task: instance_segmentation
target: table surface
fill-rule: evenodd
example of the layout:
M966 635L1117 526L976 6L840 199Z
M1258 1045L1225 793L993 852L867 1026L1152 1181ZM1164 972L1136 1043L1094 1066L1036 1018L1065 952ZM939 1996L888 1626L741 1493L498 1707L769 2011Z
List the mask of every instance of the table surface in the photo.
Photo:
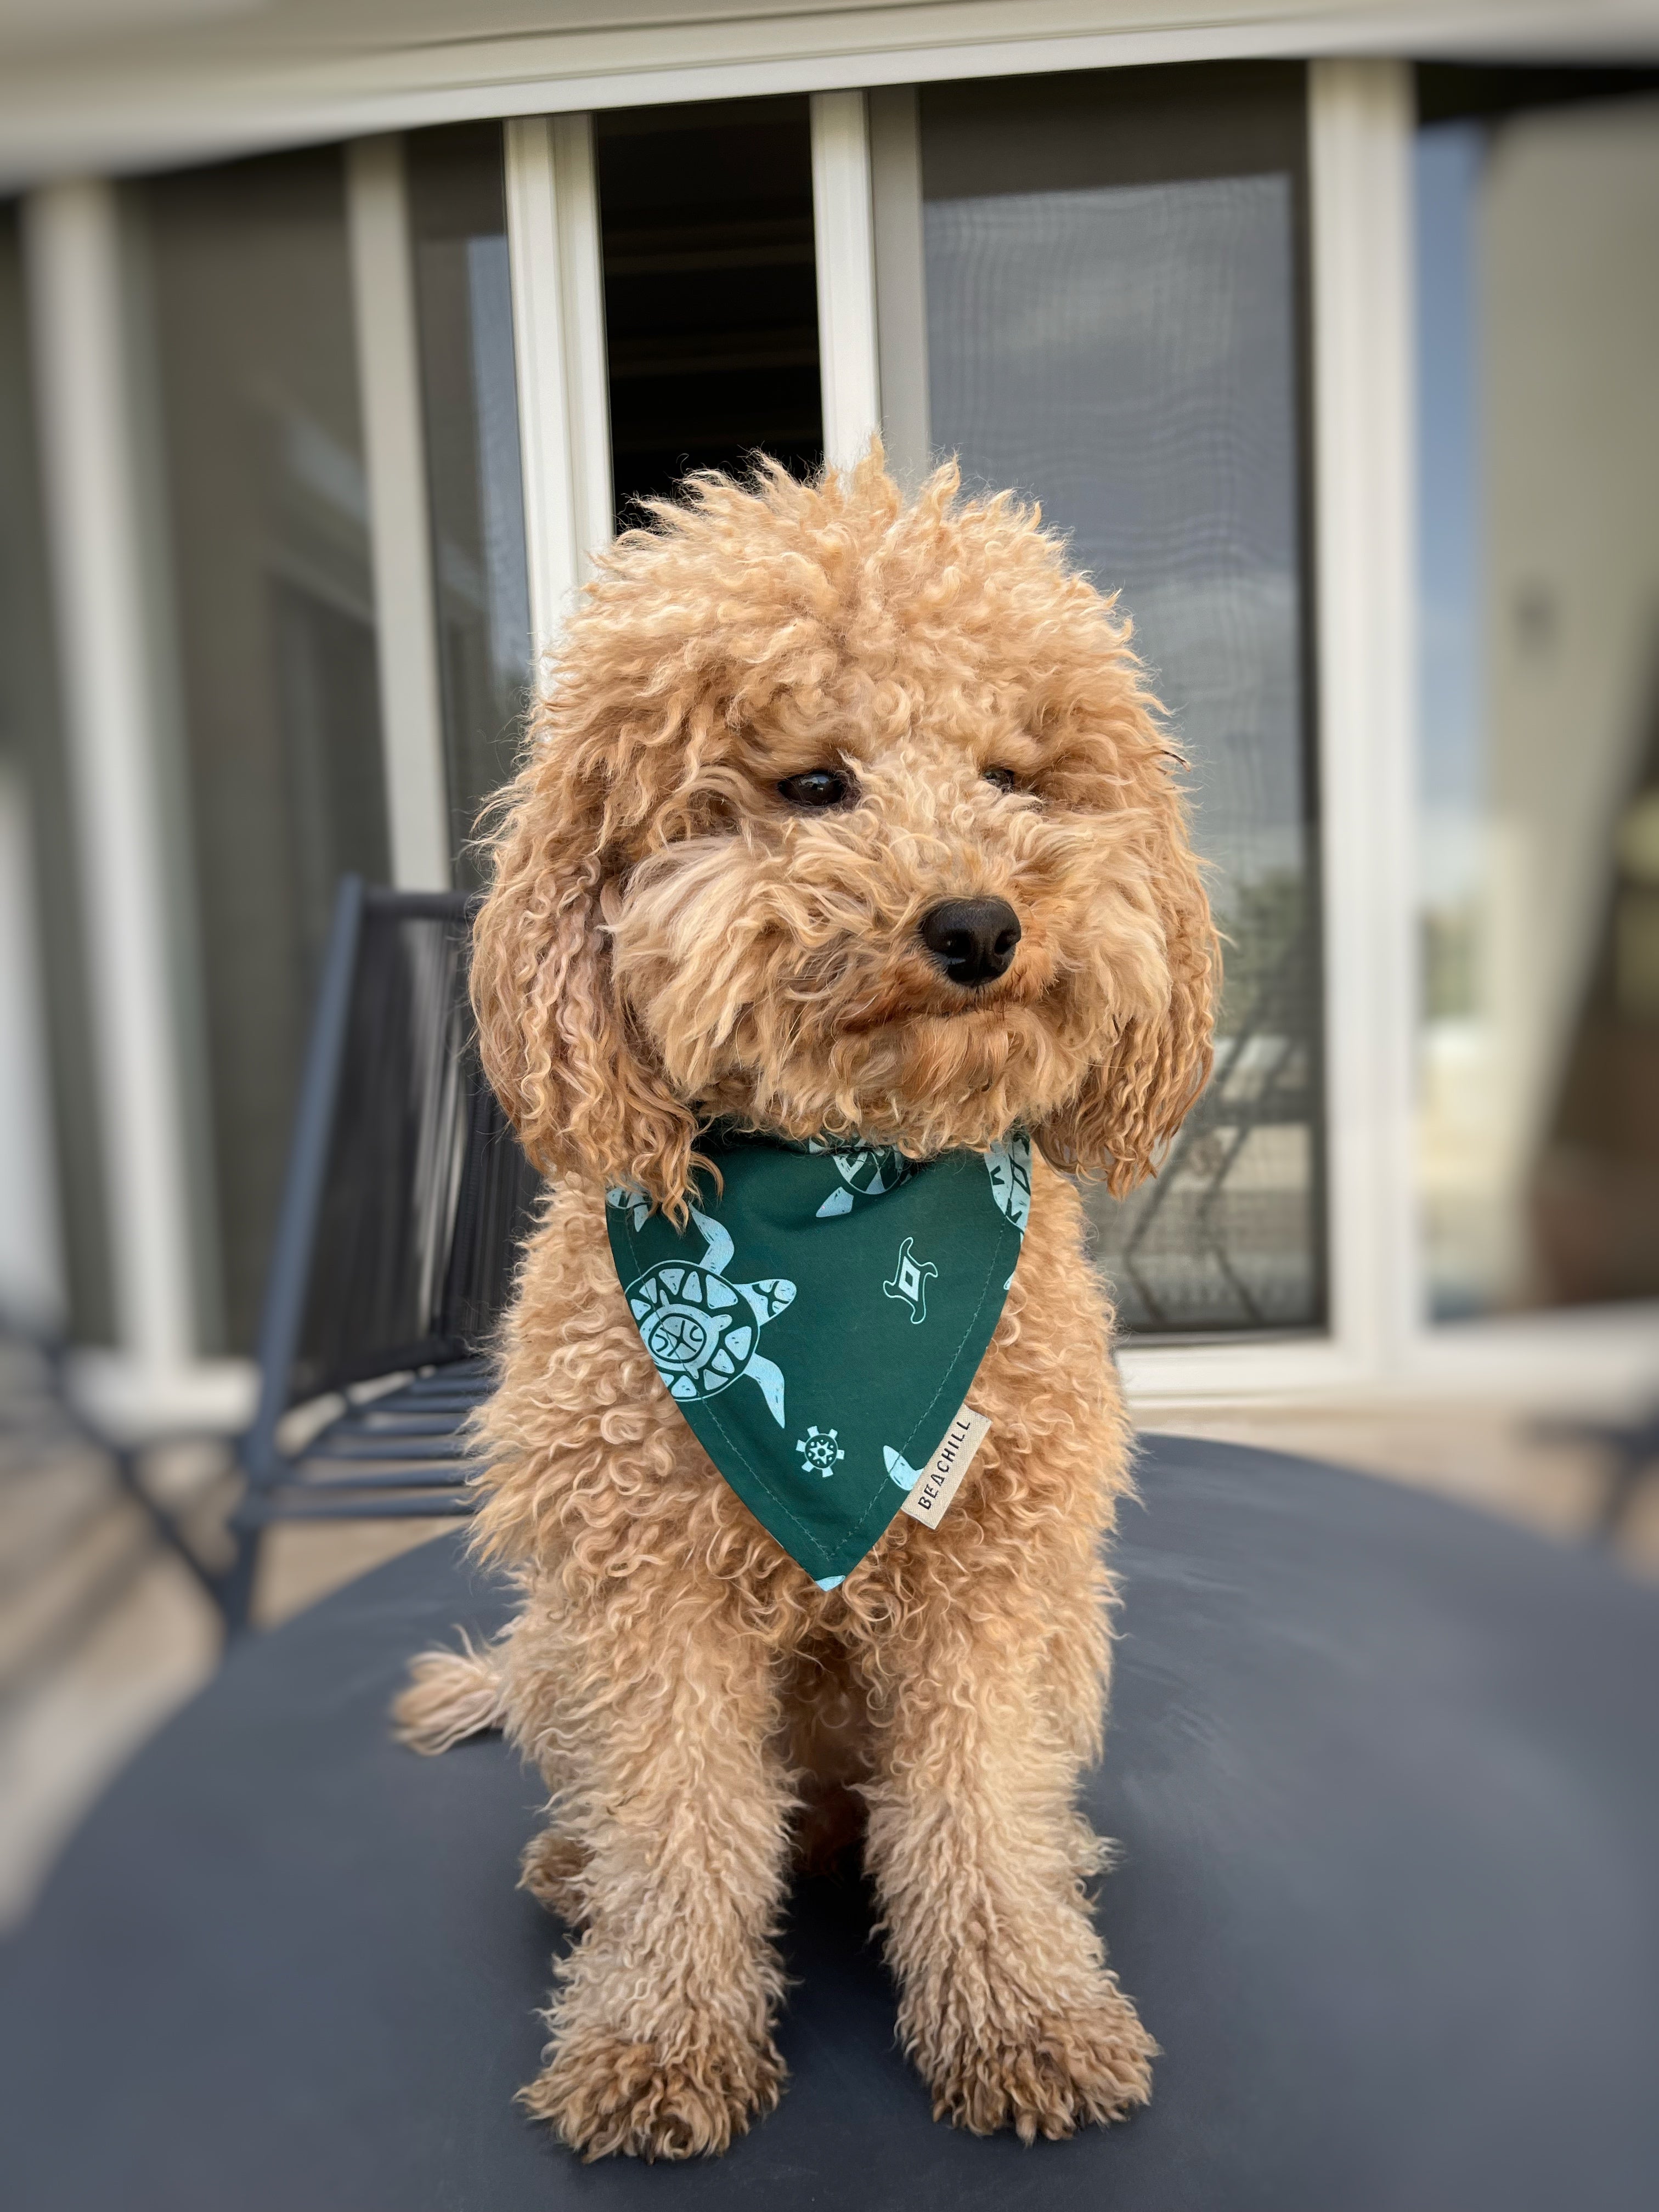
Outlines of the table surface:
M511 2094L535 2070L556 1927L514 1884L538 1790L495 1739L422 1761L390 1743L384 1715L407 1654L461 1624L488 1632L506 1607L446 1540L406 1556L244 1648L114 1784L65 1855L34 1917L0 1956L0 2095L7 2206L112 2212L559 2212L559 2207L775 2207L1123 2208L1126 2212L1650 2212L1659 2196L1659 1599L1601 1562L1369 1478L1237 1447L1151 1439L1117 1553L1126 1591L1109 1755L1086 1791L1091 1816L1124 1847L1099 1904L1115 1962L1164 2048L1152 2106L1126 2125L1030 2149L933 2124L926 2093L894 2045L892 1996L857 1882L802 1885L786 1936L794 1990L779 2036L793 2077L780 2110L718 2163L582 2166L518 2113Z

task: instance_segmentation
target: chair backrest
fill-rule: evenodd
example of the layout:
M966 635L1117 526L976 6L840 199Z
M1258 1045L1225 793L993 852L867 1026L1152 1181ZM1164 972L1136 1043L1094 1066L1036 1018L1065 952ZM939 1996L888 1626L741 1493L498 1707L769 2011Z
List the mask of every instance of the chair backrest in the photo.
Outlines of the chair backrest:
M275 1469L274 1426L288 1407L356 1381L468 1358L483 1345L510 1292L516 1256L540 1186L479 1068L466 982L473 902L459 894L393 893L347 877L340 885L302 1085L261 1331L261 1404L244 1452L253 1476Z

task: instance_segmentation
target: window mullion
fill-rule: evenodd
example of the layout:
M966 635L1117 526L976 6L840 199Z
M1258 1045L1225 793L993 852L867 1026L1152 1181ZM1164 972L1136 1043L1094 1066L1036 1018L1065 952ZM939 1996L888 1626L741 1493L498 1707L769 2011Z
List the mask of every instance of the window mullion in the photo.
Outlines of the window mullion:
M824 453L830 463L851 465L880 425L870 140L865 95L861 90L814 94L811 104L814 218Z
M590 117L514 118L505 131L506 197L525 496L525 521L532 629L538 658L553 647L591 554L611 536L611 475L599 210Z
M183 1029L164 820L164 709L147 608L142 476L126 380L130 353L118 189L102 179L43 187L28 203L26 234L43 476L59 638L66 732L86 907L87 945L117 1327L121 1349L155 1371L178 1370L192 1358L198 1343Z
M1400 1365L1415 1325L1418 1266L1412 1142L1413 1033L1411 954L1413 617L1410 200L1412 91L1407 65L1383 59L1314 63L1310 73L1318 620L1333 1334L1361 1370L1377 1375Z

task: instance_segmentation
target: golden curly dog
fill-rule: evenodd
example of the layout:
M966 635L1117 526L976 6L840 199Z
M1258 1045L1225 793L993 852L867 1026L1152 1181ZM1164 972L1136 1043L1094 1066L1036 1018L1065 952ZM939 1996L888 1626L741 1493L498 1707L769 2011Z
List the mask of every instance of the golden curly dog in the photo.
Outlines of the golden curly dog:
M1109 1358L1109 1308L1086 1260L1075 1171L1126 1192L1150 1169L1207 1077L1215 939L1168 743L1123 622L1012 497L964 501L948 468L905 505L876 449L854 470L804 485L770 468L747 488L708 476L605 554L564 637L494 846L493 885L477 923L472 987L486 1067L532 1158L555 1182L499 1346L500 1386L483 1416L477 1550L518 1573L523 1609L488 1652L425 1656L397 1707L403 1739L428 1752L496 1724L546 1778L551 1823L526 1853L524 1883L582 1933L559 1967L544 2068L522 2098L578 2151L672 2158L720 2151L779 2099L784 2073L771 2033L784 1984L774 1941L793 1853L849 1840L860 1814L908 2050L933 2088L935 2112L973 2130L1059 2137L1146 2100L1155 2046L1106 1965L1085 1888L1106 1854L1075 1808L1077 1778L1101 1749L1109 1652L1103 1543L1129 1484L1129 1436ZM851 1136L922 1157L1030 1129L1041 1152L1023 1258L970 1396L993 1425L942 1526L899 1517L840 1587L826 1594L766 1534L717 1474L659 1379L621 1294L604 1223L606 1185L632 1183L682 1219L701 1124L719 1115L790 1137ZM919 936L923 915L951 896L1007 901L1022 933L1006 973L958 983Z

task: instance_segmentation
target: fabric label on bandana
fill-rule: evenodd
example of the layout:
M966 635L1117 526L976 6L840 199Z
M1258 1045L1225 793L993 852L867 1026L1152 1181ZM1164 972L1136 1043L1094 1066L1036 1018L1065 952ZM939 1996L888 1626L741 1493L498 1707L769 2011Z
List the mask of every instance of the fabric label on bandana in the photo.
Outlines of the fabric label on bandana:
M937 1527L951 1504L968 1467L992 1426L987 1418L964 1404L954 1419L939 1449L902 1504L902 1510L927 1526Z
M999 1322L1021 1248L1030 1200L1030 1140L1018 1131L985 1153L957 1152L919 1163L893 1150L806 1146L711 1129L700 1147L720 1170L720 1188L702 1177L684 1233L630 1190L608 1194L607 1221L615 1263L632 1316L665 1387L723 1478L779 1543L824 1588L833 1588L867 1553L933 1467L960 1414L978 1422L963 1403Z

